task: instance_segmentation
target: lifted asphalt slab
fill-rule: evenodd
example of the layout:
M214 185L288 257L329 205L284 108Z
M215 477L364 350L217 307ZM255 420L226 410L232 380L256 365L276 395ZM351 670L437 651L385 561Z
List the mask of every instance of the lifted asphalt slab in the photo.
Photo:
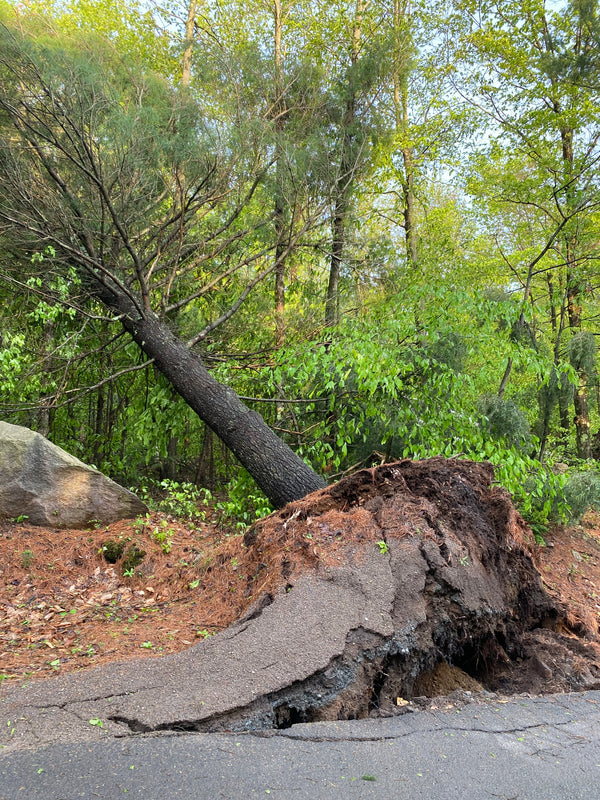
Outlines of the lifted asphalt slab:
M283 800L327 800L341 798L398 800L597 800L600 795L600 691L580 694L505 698L491 697L458 707L414 711L394 718L295 725L285 730L238 734L194 734L142 735L116 738L106 731L104 740L57 744L28 750L6 750L0 757L0 800L73 800L77 798L102 798L109 800L123 796L153 800L175 797L218 799L279 798Z
M100 718L115 737L128 731L184 729L239 709L252 708L252 704L289 687L297 686L329 666L345 649L349 631L366 628L375 635L391 636L394 630L390 615L394 597L392 587L389 561L373 547L357 570L338 570L327 580L306 576L298 581L292 592L283 595L254 618L240 622L181 653L146 660L117 663L79 673L73 673L19 686L0 686L0 743L12 748L100 739L99 730L89 725L90 718ZM260 715L260 710L248 712L251 719Z

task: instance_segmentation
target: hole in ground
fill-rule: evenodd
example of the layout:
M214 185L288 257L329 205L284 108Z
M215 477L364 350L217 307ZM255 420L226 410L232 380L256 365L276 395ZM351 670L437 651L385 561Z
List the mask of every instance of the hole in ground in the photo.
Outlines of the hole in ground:
M452 658L444 658L444 652L423 652L417 670L415 657L407 659L406 654L396 654L363 661L352 682L324 703L311 704L310 694L304 695L300 702L280 701L273 709L273 728L285 729L297 724L328 720L350 720L389 714L399 707L398 699L407 700L418 697L433 697L450 694L457 690L473 693L492 688L496 677L509 661L504 648L506 643L500 631L495 636L486 634L481 641L465 643L460 651L453 653Z
M300 710L292 706L285 704L281 704L274 709L274 728L279 729L286 729L296 724L310 722L314 721L311 714L304 710Z
M371 716L397 705L398 698L406 700L418 697L433 697L450 694L454 691L459 690L475 693L487 689L493 689L499 672L503 671L509 660L504 648L506 643L501 633L487 638L482 642L466 644L461 651L446 659L440 655L434 660L431 655L423 654L422 668L414 675L414 660L412 669L403 656L394 655L386 657L373 677L369 702L369 711Z

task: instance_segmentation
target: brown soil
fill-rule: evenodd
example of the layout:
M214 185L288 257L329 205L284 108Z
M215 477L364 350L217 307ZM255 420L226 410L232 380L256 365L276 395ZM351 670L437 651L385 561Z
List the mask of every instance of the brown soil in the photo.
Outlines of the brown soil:
M535 560L542 577L544 586L551 596L558 598L567 606L570 612L569 627L578 634L592 638L598 635L600 628L600 513L590 511L584 516L581 525L567 527L555 527L545 537L546 546L535 548Z
M0 680L15 682L74 671L115 661L177 652L231 624L257 603L266 602L304 571L330 570L343 563L351 551L360 554L367 525L361 526L363 509L358 502L352 526L342 525L345 516L340 508L319 509L321 523L312 529L310 518L304 520L302 535L294 536L294 514L285 522L285 537L266 521L242 537L219 525L216 514L208 513L205 522L192 524L156 513L142 522L133 520L87 530L52 530L15 522L0 523ZM524 535L548 592L567 608L567 614L558 620L559 633L572 640L596 640L599 632L600 594L600 515L588 514L580 526L553 529L546 537L547 546L536 546L526 530ZM465 689L460 674L437 666L423 694L446 694L454 689ZM544 630L530 636L529 648L540 652L539 670L542 675L551 659L555 640L544 643ZM123 563L133 545L146 552L143 561L129 574L123 575ZM106 560L104 546L110 541L124 543L125 549L113 565ZM411 519L408 512L399 524L398 536L410 534Z
M232 623L252 600L244 595L244 576L236 566L243 550L242 540L213 521L193 524L156 512L142 522L128 520L89 530L58 530L7 522L0 524L0 680L13 681L79 670L115 661L178 652ZM124 575L124 562L132 545L146 552L142 562L129 574ZM114 565L105 559L103 547L110 541L126 543L125 550Z

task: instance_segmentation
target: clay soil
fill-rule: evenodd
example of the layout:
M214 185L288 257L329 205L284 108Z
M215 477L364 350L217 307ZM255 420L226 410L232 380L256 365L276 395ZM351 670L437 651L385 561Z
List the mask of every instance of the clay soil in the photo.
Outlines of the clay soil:
M261 550L260 563L250 539L221 524L216 513L208 509L204 521L192 523L161 514L83 530L46 529L14 521L0 522L0 682L22 682L93 667L112 662L178 652L230 625L260 599L271 596L304 571L321 568L330 569L346 557L348 546L361 547L361 530L345 531L343 544L338 532L315 531L314 538L297 543L275 541ZM589 513L580 526L553 528L546 536L545 547L530 542L533 557L547 591L568 608L566 635L591 641L598 637L600 616L600 515ZM146 553L138 566L127 568L125 560L135 546ZM114 564L105 559L112 542L124 545Z

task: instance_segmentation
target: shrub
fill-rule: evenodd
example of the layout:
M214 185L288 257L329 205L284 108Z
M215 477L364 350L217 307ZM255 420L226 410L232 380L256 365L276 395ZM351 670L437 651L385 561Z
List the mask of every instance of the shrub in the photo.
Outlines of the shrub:
M532 441L528 421L523 411L512 400L505 400L495 395L488 395L481 398L478 405L478 409L481 415L480 426L496 439L503 439L510 445L523 449L531 449Z
M573 474L568 480L564 489L565 498L568 504L570 510L569 517L571 521L578 521L589 508L600 508L600 475L593 470Z

